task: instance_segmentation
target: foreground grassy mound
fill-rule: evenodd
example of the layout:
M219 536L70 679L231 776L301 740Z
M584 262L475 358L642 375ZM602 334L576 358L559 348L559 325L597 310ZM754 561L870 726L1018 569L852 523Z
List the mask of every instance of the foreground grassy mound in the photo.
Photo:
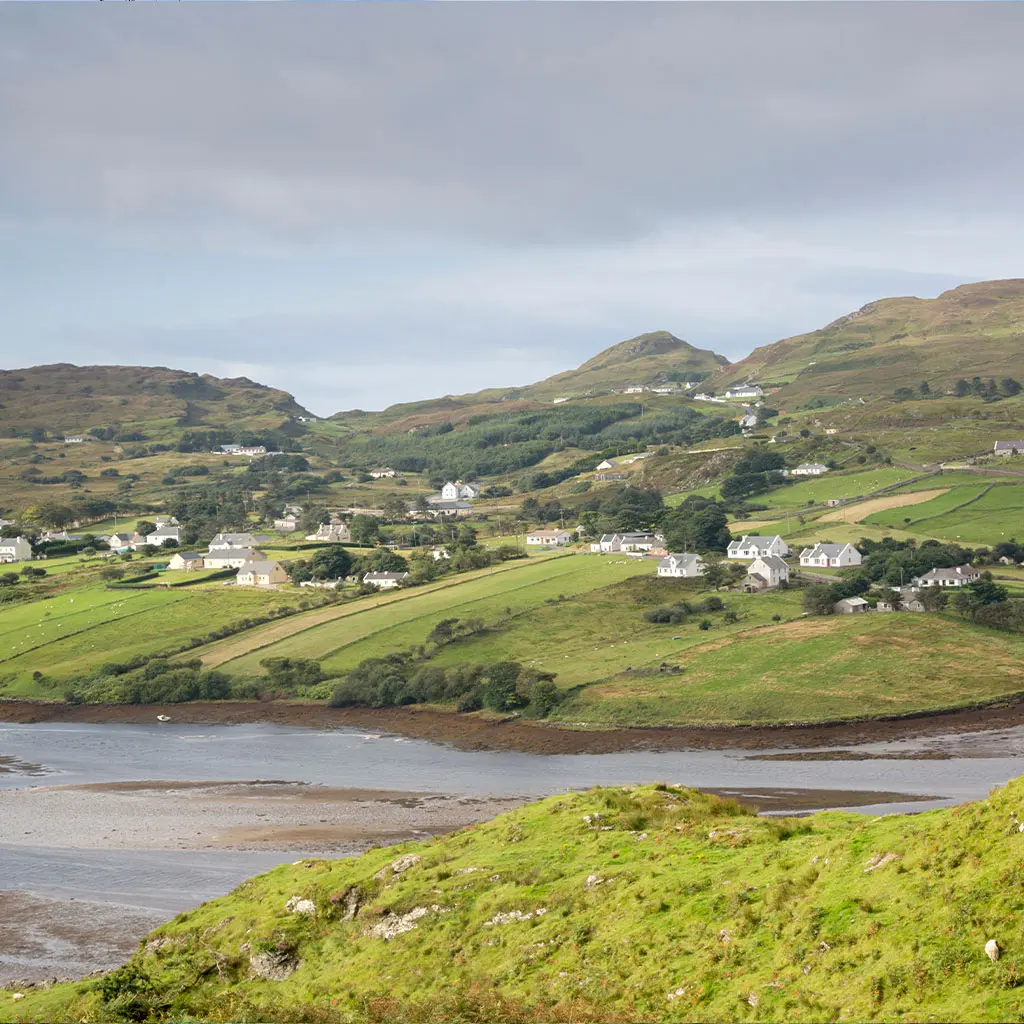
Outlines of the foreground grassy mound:
M762 819L715 797L667 786L607 789L557 796L431 842L373 851L353 860L307 860L277 868L155 930L125 967L100 979L57 986L16 1000L0 991L0 1021L214 1020L218 1021L483 1020L1019 1020L1024 969L1024 835L1017 816L1024 803L1024 783L1017 780L978 803L936 812L871 820L847 813L820 814L796 821Z

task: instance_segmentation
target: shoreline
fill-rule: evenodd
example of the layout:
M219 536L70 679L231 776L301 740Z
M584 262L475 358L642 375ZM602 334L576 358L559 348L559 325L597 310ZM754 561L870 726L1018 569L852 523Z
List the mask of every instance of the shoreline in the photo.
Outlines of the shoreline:
M514 719L489 719L427 709L395 708L335 708L313 704L250 701L196 702L168 705L72 705L59 702L0 699L0 721L21 724L60 723L89 724L156 724L157 715L166 715L176 724L216 725L271 724L330 730L347 728L370 729L469 751L511 751L544 755L616 753L630 751L800 749L818 747L839 747L940 735L978 732L1024 725L1024 702L915 713L898 717L818 724L707 726L617 727L580 730Z

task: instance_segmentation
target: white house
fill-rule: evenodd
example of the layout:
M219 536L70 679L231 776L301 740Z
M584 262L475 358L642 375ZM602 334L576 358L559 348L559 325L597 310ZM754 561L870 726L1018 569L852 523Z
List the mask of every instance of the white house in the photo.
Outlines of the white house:
M369 470L369 474L373 479L394 478L398 476L398 472L394 469L389 467L380 467Z
M409 572L367 572L363 578L363 582L379 589L392 589L397 587L402 583L409 579Z
M763 389L759 386L755 384L744 384L731 387L726 390L725 395L726 399L751 398L756 398L763 397L764 393Z
M739 423L741 430L748 430L756 428L758 424L758 417L756 413L747 413L740 419Z
M306 536L306 540L334 543L351 543L351 534L348 526L340 522L333 522L329 524L321 524L315 533Z
M828 467L820 463L803 463L788 471L788 475L793 476L819 476L829 471Z
M227 444L220 447L221 452L225 454L234 454L245 455L251 457L266 455L268 453L266 447L261 445L255 446L246 446L238 444Z
M642 385L630 385L624 389L623 393L628 394L644 393L649 389Z
M111 551L121 553L132 551L133 536L125 533L116 533L104 538L98 538L106 543Z
M202 553L188 552L176 552L172 557L168 563L168 569L173 570L190 571L204 569L204 556Z
M280 518L273 520L273 529L279 532L292 532L298 529L299 525L299 517L293 513L289 513Z
M146 544L157 547L165 545L168 541L172 541L180 545L181 541L182 531L181 527L177 526L163 526L147 535L144 539Z
M220 549L212 549L203 556L205 568L214 569L241 568L246 562L259 562L264 561L263 552L253 548L222 548Z
M209 543L210 551L249 548L254 548L258 542L267 539L262 537L258 538L250 533L218 533Z
M287 574L278 562L265 560L245 562L239 569L236 579L236 584L246 586L269 586L286 582L288 578Z
M64 437L64 444L77 444L84 443L86 439L84 436L78 435L69 435Z
M748 577L755 577L763 580L766 586L770 588L777 587L781 583L789 580L789 567L785 561L777 555L769 554L755 558L748 570Z
M842 599L834 604L833 609L836 614L850 614L867 612L870 606L866 600L860 597L855 596Z
M647 552L665 540L662 536L651 533L633 532L627 533L604 534L596 545L591 545L591 549L605 553L634 552Z
M550 546L562 546L570 543L572 539L572 535L570 531L564 530L536 530L527 534L526 541L527 545Z
M456 500L449 501L441 500L430 501L430 508L426 511L435 518L442 517L459 517L471 515L473 511L473 507L468 501Z
M670 554L661 561L658 566L658 576L662 577L685 578L693 578L703 575L704 563L700 555L691 553L684 553L680 554Z
M614 460L604 460L595 467L595 471L606 471L615 468L617 464Z
M450 481L445 483L440 492L440 501L449 501L473 499L480 496L481 490L479 485L472 483L465 483L461 481L452 482Z
M1006 457L1014 455L1015 453L1024 455L1024 440L1010 440L1006 441L995 441L993 448L993 455L1000 457Z
M431 554L434 561L450 560L451 558L450 552L443 546L438 545L431 548Z
M728 558L745 559L751 559L771 555L783 557L790 553L790 549L781 536L770 536L744 535L738 540L734 540L728 545L727 554Z
M850 566L858 566L862 564L862 557L859 551L851 544L832 544L819 542L812 548L806 548L801 552L799 557L801 567L840 568Z
M6 538L0 539L0 563L8 563L31 560L33 556L31 544L26 537L20 536L16 538Z
M179 521L173 516L159 516L155 517L154 522L158 530L159 529L169 526L177 527L181 525Z
M912 581L915 586L963 587L981 578L981 572L968 564L952 568L935 568Z

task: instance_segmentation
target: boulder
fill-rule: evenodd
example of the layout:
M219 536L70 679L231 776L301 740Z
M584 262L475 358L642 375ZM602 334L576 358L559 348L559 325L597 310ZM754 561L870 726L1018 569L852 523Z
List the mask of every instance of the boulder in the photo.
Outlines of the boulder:
M272 981L283 981L290 977L299 966L299 962L292 952L272 950L267 952L255 955L250 957L250 976L253 978Z
M399 874L420 863L423 858L417 854L411 853L398 858L390 864L391 869L394 874Z
M445 912L445 908L435 905L429 907L425 906L415 907L407 913L400 915L388 913L375 924L368 926L363 932L363 936L371 938L378 938L388 941L402 934L417 928L417 922L431 912L440 913Z
M286 902L286 910L290 913L306 916L316 916L316 904L311 900L294 896Z

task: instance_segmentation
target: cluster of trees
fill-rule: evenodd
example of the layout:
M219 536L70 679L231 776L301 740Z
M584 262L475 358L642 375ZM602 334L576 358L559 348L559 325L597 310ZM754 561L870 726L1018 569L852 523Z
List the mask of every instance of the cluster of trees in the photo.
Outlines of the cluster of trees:
M1004 377L998 383L991 377L983 381L981 377L975 376L969 380L961 378L955 381L951 393L958 398L972 396L981 397L987 400L998 400L1005 397L1012 397L1020 393L1022 389L1021 384L1011 377ZM897 388L894 392L894 397L900 401L912 399L927 399L944 397L945 392L933 390L927 381L922 380L916 388L906 387Z
M219 451L221 445L238 444L246 446L264 446L270 451L294 452L301 451L301 447L294 439L284 432L273 430L257 431L224 428L220 429L187 430L182 433L175 447L178 452L185 453Z
M763 493L788 481L782 471L785 467L785 460L780 453L755 450L735 464L731 475L724 480L720 489L722 499L729 502L740 501L750 496Z
M165 658L150 658L140 665L135 663L106 665L93 675L79 680L64 694L68 703L119 703L124 704L179 703L197 700L216 700L227 699L235 695L230 678L221 672L205 669L199 659L183 662L170 662Z
M721 611L725 608L722 598L716 595L710 595L703 600L694 602L681 600L671 605L664 605L649 609L644 614L645 621L652 623L658 623L681 624L694 614Z
M690 495L681 505L660 517L660 528L665 537L665 543L670 551L725 552L732 538L728 528L726 507L723 503L697 495ZM721 586L721 582L713 583L712 578L722 567L709 562L705 567L705 580L713 586Z
M546 717L561 701L562 693L554 684L555 675L525 667L512 660L485 665L466 662L447 668L421 664L408 654L393 654L382 658L366 659L338 683L330 702L334 707L384 707L431 703L453 704L462 712L478 710L485 707L500 712L524 710L538 717Z

